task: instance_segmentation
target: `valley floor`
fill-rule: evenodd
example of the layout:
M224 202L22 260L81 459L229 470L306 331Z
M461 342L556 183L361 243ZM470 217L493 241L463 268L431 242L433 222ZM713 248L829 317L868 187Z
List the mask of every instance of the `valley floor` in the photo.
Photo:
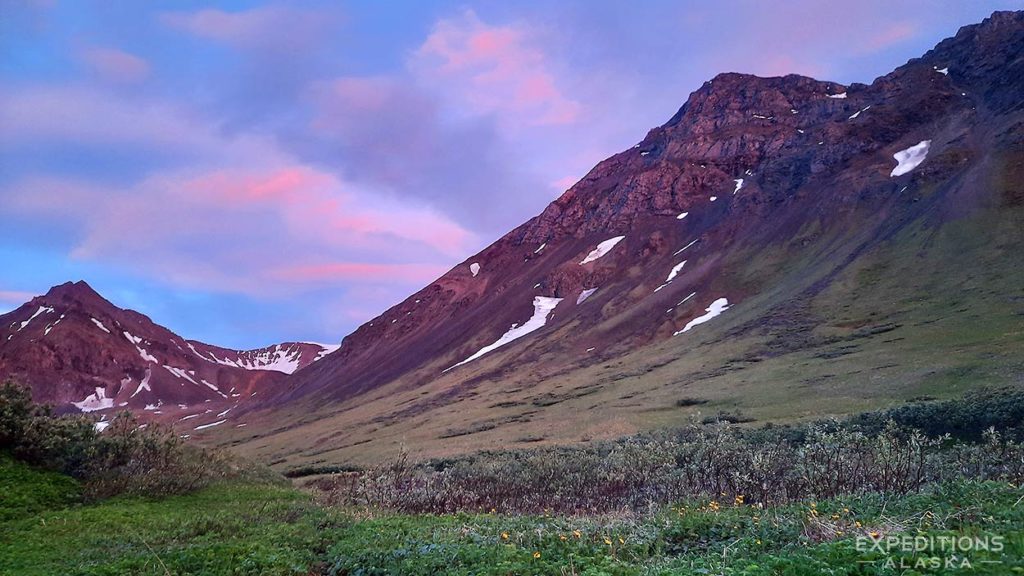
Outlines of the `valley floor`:
M596 517L524 516L491 514L405 515L319 506L310 495L288 487L224 484L187 495L161 499L117 498L94 504L81 504L78 483L62 475L38 471L0 455L0 575L109 575L122 574L187 575L360 574L364 575L489 574L618 575L661 574L1008 574L1024 572L1024 490L1006 483L962 481L932 486L920 493L896 498L868 495L764 509L735 500L690 502L642 515L608 515ZM902 552L896 546L883 553L871 540L910 536L910 546L934 536L926 550ZM943 537L955 536L971 550L942 551Z

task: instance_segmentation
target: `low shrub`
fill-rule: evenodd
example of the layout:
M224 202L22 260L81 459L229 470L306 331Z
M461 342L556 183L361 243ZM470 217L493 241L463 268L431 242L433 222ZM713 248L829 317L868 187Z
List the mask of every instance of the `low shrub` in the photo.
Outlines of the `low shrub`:
M285 481L265 468L249 464L222 451L206 449L186 443L168 427L157 424L141 425L128 411L117 415L103 433L97 432L94 419L83 415L54 416L49 408L33 404L26 388L8 382L0 385L0 443L17 459L42 469L60 472L81 481L84 496L90 500L122 494L159 496L189 492L224 479L242 479L258 483Z

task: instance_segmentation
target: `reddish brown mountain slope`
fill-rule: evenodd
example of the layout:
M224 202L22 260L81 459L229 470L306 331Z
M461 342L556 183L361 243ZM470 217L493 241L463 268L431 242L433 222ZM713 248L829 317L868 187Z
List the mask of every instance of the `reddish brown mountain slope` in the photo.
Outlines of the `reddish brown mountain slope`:
M936 374L980 370L977 382L1019 382L1024 369L1010 351L1021 343L1017 299L1021 266L1022 104L1024 92L1024 15L999 12L873 83L844 86L798 76L767 78L725 73L704 84L666 124L653 130L637 145L604 161L540 214L345 338L338 352L289 378L282 394L266 398L265 411L249 415L262 428L231 439L278 462L336 460L407 442L433 453L514 444L515 439L580 439L680 421L674 400L699 387L716 401L708 407L756 406L767 413L835 412L880 398L954 389ZM756 373L765 385L739 397L734 387L747 386ZM827 407L809 407L816 395L842 400ZM811 395L791 384L820 383ZM587 257L603 244L611 249L598 258ZM989 358L975 367L986 344Z

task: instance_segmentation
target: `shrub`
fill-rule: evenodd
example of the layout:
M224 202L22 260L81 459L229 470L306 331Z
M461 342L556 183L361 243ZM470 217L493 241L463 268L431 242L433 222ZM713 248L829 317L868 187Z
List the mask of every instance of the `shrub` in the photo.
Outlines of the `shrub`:
M79 415L55 417L48 408L34 405L26 388L8 382L0 386L0 439L15 458L40 468L60 472L81 480L85 497L94 499L123 494L158 496L188 492L228 478L263 483L284 481L267 469L250 465L222 451L207 449L187 444L168 427L157 424L139 425L137 419L128 412L122 412L113 419L104 433L97 432L93 418Z

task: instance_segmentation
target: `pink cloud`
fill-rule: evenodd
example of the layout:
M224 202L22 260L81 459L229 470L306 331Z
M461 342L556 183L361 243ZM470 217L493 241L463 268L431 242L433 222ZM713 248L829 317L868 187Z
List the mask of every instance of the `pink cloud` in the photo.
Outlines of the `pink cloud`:
M146 79L150 72L150 67L147 61L139 57L117 49L96 47L91 47L84 50L80 55L82 62L103 79L119 83L137 83Z
M860 50L867 53L879 51L913 38L917 33L917 28L912 22L897 22L868 38Z
M476 113L501 115L511 124L546 125L571 124L579 118L582 108L580 104L562 93L551 60L532 40L528 29L522 26L491 26L481 21L472 10L466 10L460 17L439 21L425 41L413 55L411 66L425 81L465 101Z
M4 290L0 290L0 309L12 309L32 299L36 294L24 291Z

